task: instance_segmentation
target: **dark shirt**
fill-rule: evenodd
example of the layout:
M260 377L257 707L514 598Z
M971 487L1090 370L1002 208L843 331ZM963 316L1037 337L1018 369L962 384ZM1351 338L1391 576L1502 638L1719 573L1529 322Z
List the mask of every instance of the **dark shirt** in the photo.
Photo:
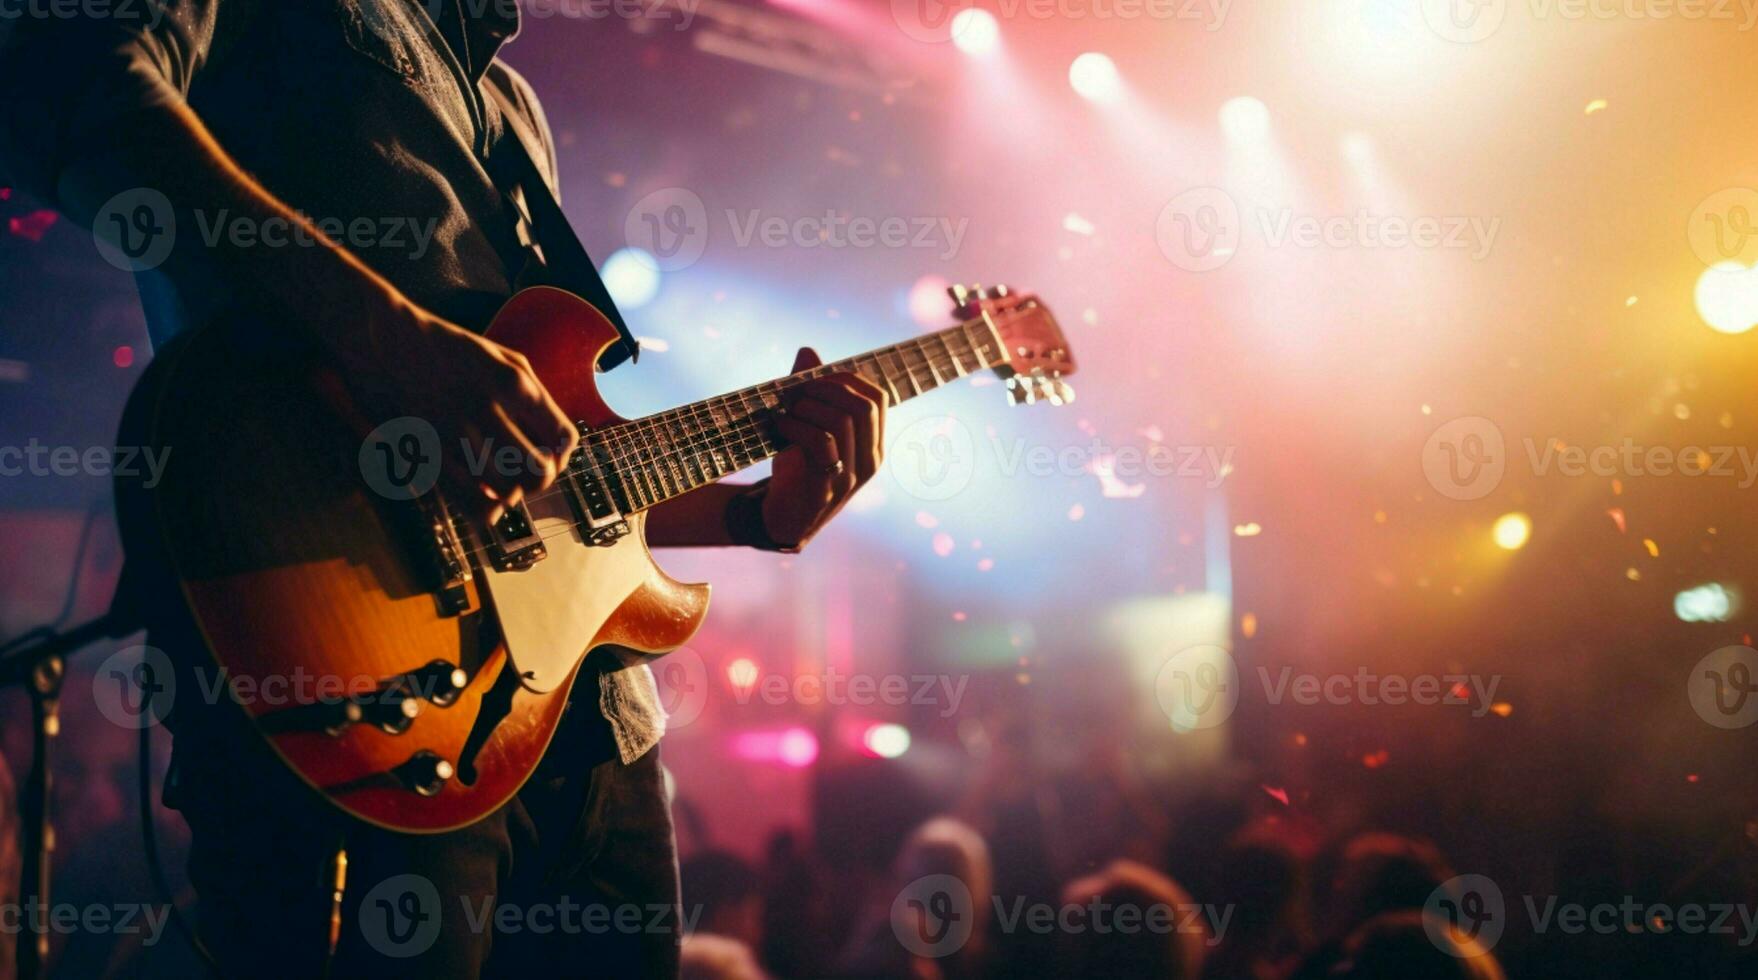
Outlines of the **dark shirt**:
M276 197L312 219L413 301L460 326L482 330L521 280L530 253L520 244L517 213L495 177L512 133L485 87L496 86L521 113L538 142L530 153L553 193L557 187L553 143L541 109L527 82L494 56L520 25L513 0L134 0L108 5L121 16L0 18L0 180L54 204L64 171L93 163L86 148L116 120L141 107L181 98L196 112L224 150ZM600 674L600 690L575 693L600 702L625 763L648 751L663 733L664 719L651 673L643 666ZM159 344L184 327L218 317L235 304L234 286L220 276L180 276L175 288L151 271L140 280L149 329ZM224 215L205 215L177 236L224 230Z
M79 162L83 146L120 115L141 104L181 97L194 109L222 147L272 193L325 229L417 303L461 325L480 329L512 291L522 263L513 214L491 173L492 150L506 129L483 85L499 85L527 110L530 128L548 141L548 128L526 82L493 55L519 27L514 4L482 3L483 15L465 19L460 0L134 0L132 17L19 17L0 47L0 179L54 204L62 169ZM148 303L149 326L157 341L230 305L230 286L217 278L173 294L149 284L148 295L172 297L172 304ZM176 234L212 234L229 216L206 213ZM553 152L546 144L537 160L554 186Z

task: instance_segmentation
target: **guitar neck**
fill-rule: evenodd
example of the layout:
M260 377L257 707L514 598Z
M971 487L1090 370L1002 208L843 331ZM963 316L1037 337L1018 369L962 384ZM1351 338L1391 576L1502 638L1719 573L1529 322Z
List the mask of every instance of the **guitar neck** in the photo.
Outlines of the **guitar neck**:
M772 419L787 390L810 379L841 373L857 373L886 391L894 405L974 372L1007 363L1007 352L992 323L979 317L950 328L761 384L585 434L581 447L623 514L633 514L769 459L785 447L776 434Z

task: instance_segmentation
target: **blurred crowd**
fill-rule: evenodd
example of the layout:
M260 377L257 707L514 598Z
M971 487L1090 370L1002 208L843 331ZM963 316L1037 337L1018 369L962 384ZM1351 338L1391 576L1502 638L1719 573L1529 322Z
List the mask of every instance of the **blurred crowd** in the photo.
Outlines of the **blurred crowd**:
M869 870L827 855L789 831L774 834L760 862L711 846L686 855L682 863L683 907L692 930L684 942L685 980L756 980L785 977L948 980L1029 977L1186 980L1304 980L1377 978L1640 977L1692 974L1706 978L1756 975L1757 963L1737 930L1715 936L1657 929L1579 930L1550 926L1499 944L1527 914L1522 897L1470 895L1471 876L1462 874L1434 842L1406 834L1358 828L1331 834L1258 804L1242 789L1232 800L1210 797L1187 812L1170 811L1161 832L1136 832L1119 844L1120 857L1084 857L1072 871L1058 871L1056 843L1035 832L1036 794L978 812L936 816L911 829L887 865ZM1559 896L1562 901L1590 901L1596 869L1589 868ZM1143 841L1154 841L1159 857L1143 857ZM1088 816L1081 825L1098 831L1107 821ZM1112 794L1116 806L1131 794Z

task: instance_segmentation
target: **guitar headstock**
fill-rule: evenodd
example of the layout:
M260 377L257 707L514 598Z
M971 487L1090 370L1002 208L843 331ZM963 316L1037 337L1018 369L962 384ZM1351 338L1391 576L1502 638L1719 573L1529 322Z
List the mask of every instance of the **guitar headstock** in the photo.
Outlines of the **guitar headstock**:
M1007 363L995 366L995 373L1005 380L1013 403L1021 404L1044 400L1057 405L1073 402L1075 392L1063 378L1075 372L1077 364L1052 313L1035 295L1016 293L1003 284L991 287L954 285L948 291L954 303L954 314L966 320L981 319L993 328L1007 356Z

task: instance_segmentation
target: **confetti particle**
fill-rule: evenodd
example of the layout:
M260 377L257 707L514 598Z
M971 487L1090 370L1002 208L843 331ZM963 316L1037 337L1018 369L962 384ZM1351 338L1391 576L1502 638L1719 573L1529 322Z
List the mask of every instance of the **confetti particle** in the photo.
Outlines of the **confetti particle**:
M1258 620L1254 612L1245 612L1241 618L1241 633L1246 638L1253 638L1256 634L1258 626Z
M978 572L990 572L994 566L994 560L991 558L982 558L977 564Z
M1262 528L1257 522L1251 522L1234 526L1234 534L1239 537L1253 537L1262 533Z
M1085 515L1085 509L1083 505L1077 503L1071 506L1067 513L1069 521L1079 521L1083 519Z
M1630 295L1625 302L1626 307L1632 307L1637 304L1639 298L1635 295Z
M1383 767L1389 760L1389 752L1383 748L1371 753L1365 754L1362 758L1363 765L1367 768L1372 769L1377 769Z
M952 614L952 619L957 622L964 622L967 618L967 614L963 611L954 611Z
M1287 792L1284 788L1278 787L1273 787L1266 784L1261 784L1260 787L1266 794L1280 802L1284 807L1289 806L1289 797Z
M1296 746L1305 747L1308 743L1307 736L1303 733L1296 733L1293 737L1293 742Z
M1604 99L1594 99L1587 103L1584 113L1586 115L1590 115L1608 108L1608 102Z
M1068 212L1063 221L1063 229L1084 236L1092 236L1096 230L1095 226L1087 219L1075 212Z
M1496 702L1491 705L1491 711L1497 715L1505 718L1510 716L1513 712L1513 706L1507 702Z
M1622 508L1609 508L1607 514L1612 520L1621 534L1626 532L1626 521L1625 514Z
M134 352L132 347L128 345L122 345L115 348L112 353L112 363L118 368L129 368L134 362Z
M1625 570L1625 577L1631 581L1640 581L1641 577L1640 571L1634 567L1630 567Z
M916 524L922 528L931 529L938 526L938 519L931 514L925 511L919 511L915 517Z
M1659 548L1656 542L1650 538L1643 538L1643 544L1651 557L1659 557Z
M939 532L933 537L932 544L934 552L941 557L948 557L955 548L955 541L950 535L944 532Z

